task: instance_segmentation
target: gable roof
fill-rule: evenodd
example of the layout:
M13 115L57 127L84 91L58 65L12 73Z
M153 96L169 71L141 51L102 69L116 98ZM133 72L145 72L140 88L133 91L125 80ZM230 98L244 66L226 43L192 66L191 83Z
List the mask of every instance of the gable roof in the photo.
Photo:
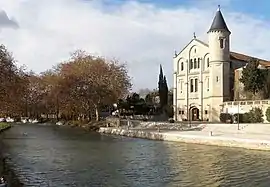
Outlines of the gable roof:
M230 52L230 57L231 59L240 61L247 62L252 58L258 60L260 65L268 67L270 67L270 61L269 61L255 57L246 55L244 54L234 52Z
M266 60L251 56L240 53L234 52L230 52L230 57L231 59L240 61L247 62L252 58L259 60L259 64L266 67L270 67L270 61ZM202 41L198 39L192 39L177 55L177 56L194 40L195 40L204 45L208 47L209 47L209 45Z
M202 41L197 39L198 38L193 38L182 50L176 54L174 58L175 58L182 53L183 50L184 51L190 44L191 43L194 41L196 41L207 47L209 47L208 44L207 44Z

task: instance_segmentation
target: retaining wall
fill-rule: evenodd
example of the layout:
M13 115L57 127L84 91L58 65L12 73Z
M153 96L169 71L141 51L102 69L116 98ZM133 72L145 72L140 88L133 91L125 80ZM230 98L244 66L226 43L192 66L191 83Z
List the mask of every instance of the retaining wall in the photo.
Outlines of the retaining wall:
M183 133L179 131L169 132L160 132L150 131L136 130L132 130L116 128L106 128L102 127L99 129L99 133L111 134L116 135L139 138L155 140L169 141L178 142L190 143L210 145L220 146L235 147L250 149L265 150L270 150L270 140L250 139L245 138L241 138L218 136L211 136L207 134L200 134L200 131L197 135L192 133L188 134L188 132Z

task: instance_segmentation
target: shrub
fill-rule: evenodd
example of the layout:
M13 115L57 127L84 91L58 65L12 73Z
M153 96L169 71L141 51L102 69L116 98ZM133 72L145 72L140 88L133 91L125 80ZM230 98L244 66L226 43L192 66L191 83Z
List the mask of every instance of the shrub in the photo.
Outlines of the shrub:
M227 123L228 121L232 121L232 115L228 113L221 113L220 116L220 121L224 123Z
M243 122L244 123L251 123L250 118L250 113L248 112L249 113L244 113L243 116L243 120L242 118Z
M262 109L255 107L256 108L252 108L249 112L249 113L248 117L250 122L253 123L262 123L264 121L263 118L263 114Z
M270 107L268 107L265 113L265 115L267 119L268 122L270 122Z
M172 106L168 106L168 104L165 108L165 112L169 118L173 118L174 114L174 110Z
M238 122L238 115L239 117L239 123L246 123L244 119L244 114L239 114L241 113L237 114L234 114L233 116L235 121Z
M174 119L170 118L169 119L169 123L174 123L175 122Z

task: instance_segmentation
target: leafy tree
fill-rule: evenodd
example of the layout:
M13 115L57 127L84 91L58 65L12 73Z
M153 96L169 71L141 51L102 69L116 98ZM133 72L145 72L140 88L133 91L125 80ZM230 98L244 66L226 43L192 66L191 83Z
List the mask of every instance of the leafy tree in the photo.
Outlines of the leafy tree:
M251 59L245 68L243 69L241 79L240 77L240 81L244 84L244 90L247 91L251 92L254 94L255 94L260 91L264 88L265 79L261 70L259 68L258 70L259 61L256 59Z
M268 122L270 122L270 107L268 107L265 113L265 115L267 119Z
M263 91L263 99L269 99L270 97L270 70L268 69L263 69L260 71L262 71L264 79L264 83L265 81L264 87L262 91Z
M0 45L0 113L1 117L10 116L25 116L38 118L44 116L56 118L62 117L67 120L88 119L92 119L99 120L100 114L104 109L109 110L110 106L126 95L131 87L130 78L127 72L126 65L121 63L115 59L111 60L100 57L93 56L83 51L77 51L71 55L70 59L57 65L51 69L39 74L32 72L25 72L25 68L22 67L18 68L12 55L3 45ZM146 103L139 98L139 103ZM126 104L125 108L130 108Z

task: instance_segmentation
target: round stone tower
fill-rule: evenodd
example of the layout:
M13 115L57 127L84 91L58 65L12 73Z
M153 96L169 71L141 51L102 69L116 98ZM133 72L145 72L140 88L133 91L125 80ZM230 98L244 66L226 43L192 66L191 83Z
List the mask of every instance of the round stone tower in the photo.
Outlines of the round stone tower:
M211 108L209 116L210 116L210 121L219 121L219 116L221 111L221 107L224 101L228 100L230 97L230 35L231 33L228 28L219 7L217 11L211 26L208 32L209 42L210 64L209 81L210 79L210 94L211 104L210 108Z

